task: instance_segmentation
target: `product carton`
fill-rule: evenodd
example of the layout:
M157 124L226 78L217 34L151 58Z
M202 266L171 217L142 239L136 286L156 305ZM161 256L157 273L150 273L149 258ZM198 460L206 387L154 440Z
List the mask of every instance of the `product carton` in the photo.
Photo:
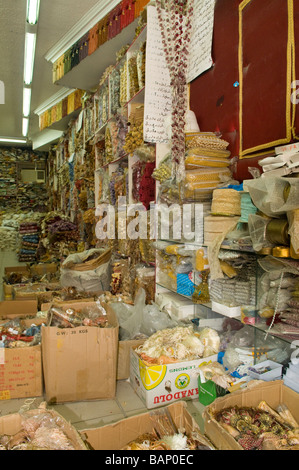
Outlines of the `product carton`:
M39 408L30 410L25 414L30 418L37 419L45 414L45 409L50 418L52 418L63 431L66 436L70 441L76 450L88 450L82 439L80 435L74 427L69 423L59 414L55 410L46 409L45 403L41 403ZM4 435L13 436L22 431L23 427L22 424L24 417L19 413L15 413L0 417L0 435Z
M130 442L143 434L153 432L154 425L149 412L124 419L115 423L92 429L87 429L80 431L81 436L93 450L120 450ZM190 436L194 431L201 435L202 435L196 422L187 410L187 406L185 402L180 401L166 406L166 410L169 412L174 424L178 430L184 430L187 436ZM206 445L211 445L208 441Z
M46 398L47 402L57 403L88 400L114 398L116 390L117 356L119 327L116 315L109 305L104 305L106 309L110 327L106 328L92 327L85 326L65 329L49 326L42 326L42 353ZM80 308L95 307L95 302L80 302ZM64 304L64 308L78 308L78 303Z
M0 348L0 400L31 397L37 397L42 396L43 392L42 367L41 350L41 345L9 349L10 348ZM24 302L18 301L5 301L0 303L0 320L26 317L27 315L34 316L37 311L37 301L28 301ZM34 320L29 320L28 324L34 322Z
M237 442L214 418L215 413L225 408L234 406L245 407L257 407L261 401L265 401L270 407L276 410L277 406L281 404L286 404L296 421L299 422L299 397L298 393L283 385L283 381L275 380L276 381L262 383L258 382L250 387L242 391L240 390L215 400L210 406L206 408L203 415L204 419L204 425L205 433L218 450L242 450L242 448Z
M207 357L191 361L180 362L164 365L153 365L149 366L145 364L135 351L131 349L130 376L130 382L134 390L143 401L148 409L154 408L160 406L176 401L187 398L198 399L199 392L198 387L198 369L202 366L217 361L217 354Z

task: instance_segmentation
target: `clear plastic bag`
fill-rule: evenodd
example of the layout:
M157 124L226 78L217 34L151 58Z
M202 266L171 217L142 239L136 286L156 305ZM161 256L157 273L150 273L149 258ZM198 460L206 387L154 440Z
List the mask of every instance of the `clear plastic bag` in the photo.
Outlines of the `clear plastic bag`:
M145 304L146 296L144 289L139 289L135 297L135 302L133 306L121 302L113 304L113 308L117 315L120 327L120 340L127 340L143 338L151 335L158 330L165 328L173 327L175 324L166 312L161 311L156 304L148 305Z

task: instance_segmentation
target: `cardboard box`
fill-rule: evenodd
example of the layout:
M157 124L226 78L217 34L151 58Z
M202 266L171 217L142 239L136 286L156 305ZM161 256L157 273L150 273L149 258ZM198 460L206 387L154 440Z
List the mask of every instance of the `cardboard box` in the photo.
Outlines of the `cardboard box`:
M105 305L109 323L111 327L107 328L89 327L85 326L67 329L63 329L51 326L42 326L42 353L46 400L51 403L57 403L88 400L114 398L116 391L117 360L119 325L115 314L109 305ZM94 306L96 302L81 302L80 307ZM79 305L74 303L64 304L64 308L75 308Z
M55 274L59 269L59 264L55 263L40 263L38 264L32 265L30 268L31 274L34 275L42 276L49 273Z
M41 345L31 347L8 349L10 348L0 348L0 400L30 397L38 397L43 395L42 362ZM12 319L17 317L20 318L30 315L34 316L37 311L37 301L4 301L0 303L0 319L3 320L8 318Z
M0 302L0 319L20 317L31 315L34 316L37 312L37 300L29 300L27 301L4 301Z
M17 266L13 267L5 267L4 270L4 277L8 276L12 273L18 273L23 274L27 276L30 276L30 272L27 266ZM12 284L8 284L5 282L3 282L3 291L4 299L7 300L12 300L13 296L13 286Z
M24 266L6 267L4 270L4 276L8 276L12 273L19 273L28 276L29 280L33 276L42 276L49 273L55 274L59 269L59 265L55 263L41 263L39 264L33 265L30 267ZM12 300L14 297L14 288L20 287L20 284L8 284L3 281L3 292L5 300ZM31 296L27 295L27 298L36 298L32 294ZM25 298L25 296L18 296L14 298ZM26 286L28 283L22 285Z
M81 437L81 436L71 424L69 423L59 414L56 411L48 409L46 410L49 414L51 418L55 419L58 424L63 430L68 439L69 439L75 448L75 450L88 450ZM20 413L15 413L0 417L0 435L5 435L12 436L18 433L23 430L22 424L23 418ZM45 407L43 403L42 403L39 408L28 411L27 414L28 417L39 417L39 415L43 415L45 411Z
M215 413L225 408L233 406L246 407L256 407L263 399L271 408L276 409L279 404L286 404L292 414L297 422L299 421L299 396L296 392L285 386L281 380L269 382L259 383L242 391L240 390L215 400L210 406L206 408L203 414L204 419L205 433L218 450L244 450L237 442L213 417Z
M153 432L153 422L150 416L150 412L148 412L124 419L115 423L100 427L101 428L87 429L79 431L83 438L93 450L120 450L130 442L143 434ZM202 435L197 424L186 408L186 403L181 401L171 404L166 407L169 412L174 423L178 429L184 429L187 435L191 435L193 431L195 431Z
M27 347L10 349L8 348L0 348L0 400L7 400L19 398L34 397L39 397L43 395L42 364L41 345Z
M130 352L132 348L134 349L143 344L145 340L128 340L126 341L119 341L118 346L118 353L117 376L117 380L124 380L130 378Z
M13 300L25 300L38 299L41 293L45 293L51 291L60 290L61 288L60 284L56 282L42 282L44 283L19 284L13 285Z
M131 349L130 372L130 382L134 390L144 402L147 408L153 408L186 398L198 398L198 376L197 369L202 366L212 362L217 361L217 354L204 358L191 361L187 361L163 365L157 365L147 366L133 349Z

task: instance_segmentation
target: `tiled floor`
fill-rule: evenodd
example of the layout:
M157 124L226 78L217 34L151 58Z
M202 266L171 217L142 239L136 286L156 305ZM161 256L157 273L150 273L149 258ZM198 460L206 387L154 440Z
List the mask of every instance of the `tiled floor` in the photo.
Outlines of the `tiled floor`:
M56 411L68 421L78 430L94 428L109 424L134 415L148 412L148 410L133 389L128 380L117 381L117 390L115 399L107 400L72 402L47 406ZM30 410L36 408L45 400L41 397L33 399L20 399L0 401L0 417L9 414L18 412L24 406L30 406ZM186 401L188 410L199 426L203 432L203 424L202 413L204 408L197 399Z

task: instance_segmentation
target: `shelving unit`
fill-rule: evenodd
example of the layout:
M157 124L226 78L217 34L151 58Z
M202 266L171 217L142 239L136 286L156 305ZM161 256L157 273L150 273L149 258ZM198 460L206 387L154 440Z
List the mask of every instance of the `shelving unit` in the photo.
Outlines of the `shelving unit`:
M125 196L127 205L137 202L133 195L134 183L134 166L142 161L136 152L123 149L124 139L130 132L138 119L138 113L143 117L142 107L145 100L145 85L139 77L138 87L134 86L131 79L130 67L147 39L147 27L143 28L138 36L133 41L134 32L137 21L126 30L126 36L120 35L100 47L98 51L85 59L57 83L77 88L82 88L91 92L89 97L85 101L82 109L73 126L69 128L69 140L77 140L77 144L72 146L72 151L68 151L64 146L57 146L56 166L58 172L66 171L69 164L69 158L73 154L73 165L85 165L87 153L94 149L94 202L86 207L92 209L103 203L111 203L116 205L116 200L111 200L111 194L109 190L114 178L118 177L119 187L118 195ZM192 295L188 295L177 291L176 286L165 283L159 278L160 271L159 262L141 258L139 262L156 270L155 292L157 297L161 294L168 292L175 295L177 299L182 299L189 302L191 317L205 319L225 319L225 315L213 310L211 301L197 303ZM255 299L248 305L252 311L252 317L244 321L242 316L228 315L228 317L252 329L255 339L255 346L260 338L267 333L268 327L265 323L256 321L261 318L258 314L257 302L259 285L258 274L255 279ZM228 244L225 239L220 249L228 251L234 250L240 254L254 257L258 273L258 256L250 246L242 245L237 242ZM170 152L170 143L154 144L155 152L155 163L156 169L160 163ZM131 36L130 45L122 58L116 63L111 65L111 58L116 56L117 50L127 42ZM120 131L117 121L123 123L122 138L118 135L118 141L123 142L117 148L113 143L111 136ZM201 242L185 242L196 250L200 248L208 248ZM153 201L157 203L160 185L156 180ZM127 253L122 253L117 247L116 252L121 259L130 258ZM283 337L279 339L289 347L292 340ZM97 58L100 54L108 58L99 65ZM277 337L271 329L268 333L269 338ZM170 243L183 243L176 240L161 240ZM54 177L54 189L57 189L58 179ZM96 63L96 73L89 65ZM83 215L82 209L78 209L77 214ZM66 190L72 195L72 190L66 186ZM76 211L72 211L72 218L76 217ZM257 359L257 348L255 348L255 359ZM105 70L106 76L101 79ZM75 135L71 136L76 127ZM73 185L79 182L75 180Z

